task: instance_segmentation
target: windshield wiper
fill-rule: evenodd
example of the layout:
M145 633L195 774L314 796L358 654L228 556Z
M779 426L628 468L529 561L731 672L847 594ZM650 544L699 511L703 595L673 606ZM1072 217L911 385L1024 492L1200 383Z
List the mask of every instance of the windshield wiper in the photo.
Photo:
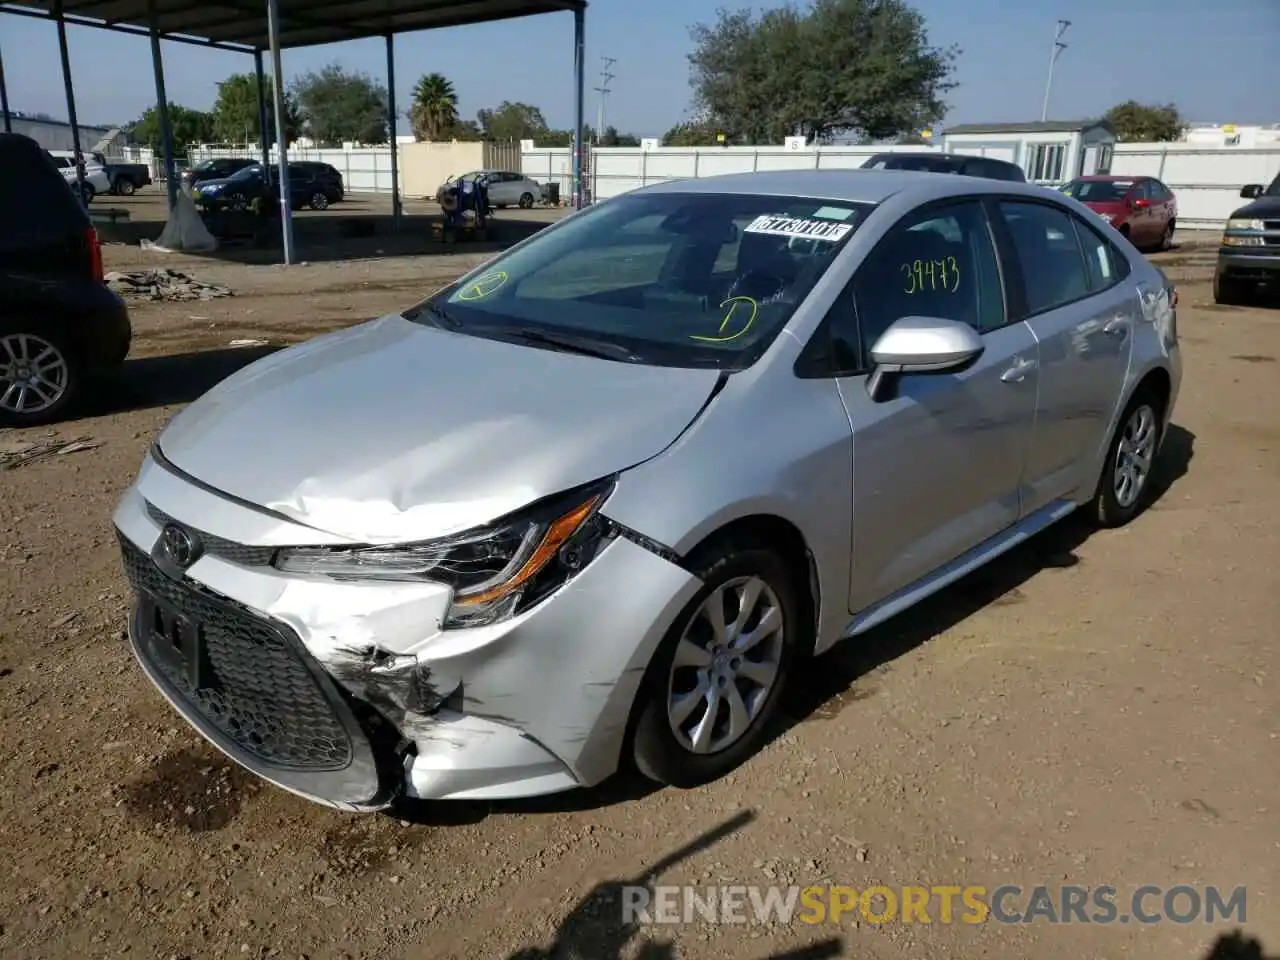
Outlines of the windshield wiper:
M642 358L626 346L610 341L568 333L563 333L528 327L508 328L503 327L492 331L504 336L509 336L527 343L546 345L568 352L608 359L613 359L629 362L641 362Z
M401 314L405 319L415 320L424 313L432 317L438 326L452 330L460 329L463 325L459 319L439 306L425 302Z

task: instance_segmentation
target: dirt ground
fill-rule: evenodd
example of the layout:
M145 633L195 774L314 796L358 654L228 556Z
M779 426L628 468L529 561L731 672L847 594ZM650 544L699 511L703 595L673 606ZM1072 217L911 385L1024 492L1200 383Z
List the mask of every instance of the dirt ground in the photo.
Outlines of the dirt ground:
M652 791L629 781L527 803L435 803L385 816L343 816L259 783L206 745L160 698L133 663L123 636L127 598L109 516L153 436L179 407L263 350L228 346L236 338L288 343L406 306L486 255L456 248L446 253L280 268L107 249L108 270L163 263L235 291L223 300L135 305L136 345L116 393L83 418L50 431L0 432L0 447L50 434L100 445L0 471L0 850L10 880L0 885L0 954L7 958L492 958L894 958L1206 958L1216 938L1239 925L958 924L712 925L621 927L617 887L691 842L701 847L661 872L661 884L1022 885L1186 885L1248 888L1245 934L1280 952L1280 580L1280 310L1214 307L1207 284L1213 251L1187 247L1157 257L1181 284L1180 328L1186 372L1155 506L1127 529L1083 537L1074 526L1051 531L927 603L818 662L801 676L777 739L737 773L704 789Z

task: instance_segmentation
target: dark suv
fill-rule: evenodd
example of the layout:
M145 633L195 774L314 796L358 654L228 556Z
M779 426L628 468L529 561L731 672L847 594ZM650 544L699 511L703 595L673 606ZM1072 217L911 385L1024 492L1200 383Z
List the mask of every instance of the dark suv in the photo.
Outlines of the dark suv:
M911 170L961 175L1006 181L1026 182L1026 176L1022 168L1011 162L982 157L955 154L900 152L890 152L876 155L867 160L861 169Z
M261 164L254 164L225 179L202 181L192 189L192 196L197 206L208 211L249 209L255 199L265 196L278 197L278 168L273 164L268 170L265 180ZM343 198L343 186L339 175L336 182L332 177L338 172L324 163L291 162L288 166L292 206L296 209L307 207L317 210L326 209L331 202ZM333 175L316 168L329 168Z
M342 174L330 164L316 161L297 161L290 164L309 176L313 184L319 185L321 189L325 191L329 203L341 201L345 196L345 186Z
M95 375L119 366L128 354L132 328L125 303L105 285L100 241L82 204L49 155L33 140L21 135L0 133L0 243L0 426L28 426L59 420Z
M1264 189L1261 184L1249 184L1241 190L1240 196L1252 202L1231 212L1222 237L1214 277L1214 298L1218 304L1242 304L1249 300L1261 284L1269 284L1273 291L1280 286L1280 174Z
M232 176L245 168L257 165L259 161L257 159L242 157L223 157L204 161L189 169L182 172L181 177L182 185L189 188L204 181L225 179Z

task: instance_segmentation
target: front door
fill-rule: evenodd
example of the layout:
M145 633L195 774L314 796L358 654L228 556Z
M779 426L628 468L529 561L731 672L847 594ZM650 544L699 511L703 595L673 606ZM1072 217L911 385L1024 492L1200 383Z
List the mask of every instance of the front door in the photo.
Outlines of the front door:
M886 235L859 268L851 283L854 329L848 335L868 370L870 347L893 321L909 315L944 317L968 323L981 333L986 349L973 365L960 372L900 376L890 396L875 403L866 392L866 374L841 378L837 382L853 428L853 553L850 607L855 613L893 594L1017 522L1020 510L1018 488L1032 432L1038 371L1035 339L1025 323L1007 323L1001 280L984 207L975 199L922 208L904 219Z
M999 214L1008 226L1024 282L1026 322L1038 340L1040 371L1035 434L1025 473L1023 512L1029 513L1058 498L1092 492L1096 481L1097 454L1109 436L1110 424L1127 375L1134 326L1140 319L1141 305L1124 256L1096 230L1056 205L1009 200L998 203Z

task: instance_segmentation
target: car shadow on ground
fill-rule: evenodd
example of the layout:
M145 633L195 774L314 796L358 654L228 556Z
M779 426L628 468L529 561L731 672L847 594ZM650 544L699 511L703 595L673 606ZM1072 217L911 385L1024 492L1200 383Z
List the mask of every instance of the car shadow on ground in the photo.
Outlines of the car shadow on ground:
M940 635L987 606L1015 604L1023 599L1019 588L1042 570L1071 568L1080 562L1076 552L1094 530L1084 515L1073 515L860 637L839 644L830 651L803 664L789 686L773 735L774 739L808 718L829 719L850 703L873 695L860 684L867 675ZM1156 506L1174 484L1187 473L1194 454L1195 434L1175 424L1170 425L1151 479L1152 506Z
M75 419L83 419L152 408L191 403L220 382L246 366L283 348L280 344L237 348L227 348L130 359L112 376L103 382L81 403Z
M548 947L527 947L512 953L507 960L621 960L625 957L637 960L676 960L678 954L673 941L644 938L641 928L646 908L653 919L652 897L663 873L683 861L712 847L715 843L745 827L755 819L754 811L745 810L675 851L665 856L636 876L609 880L598 884L575 904L558 926L553 943ZM825 960L843 955L842 938L831 938L792 950L772 954L759 960ZM639 908L627 910L627 904Z
M1257 938L1246 937L1242 931L1236 930L1231 933L1220 935L1209 951L1200 960L1280 960L1280 956L1265 953L1261 942Z

